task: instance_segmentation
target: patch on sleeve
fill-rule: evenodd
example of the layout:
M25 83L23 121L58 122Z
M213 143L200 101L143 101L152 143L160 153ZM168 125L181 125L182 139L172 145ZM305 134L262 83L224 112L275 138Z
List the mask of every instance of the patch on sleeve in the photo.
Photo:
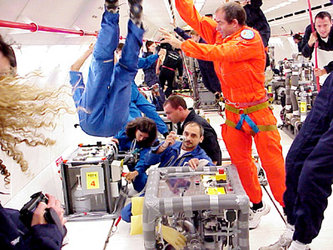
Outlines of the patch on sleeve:
M254 38L255 34L252 30L246 29L244 29L241 33L240 35L243 39L250 40Z

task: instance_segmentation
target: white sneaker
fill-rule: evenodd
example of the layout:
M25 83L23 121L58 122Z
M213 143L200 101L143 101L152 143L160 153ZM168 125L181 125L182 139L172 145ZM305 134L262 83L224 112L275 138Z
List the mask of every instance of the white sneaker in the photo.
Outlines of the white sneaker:
M289 248L287 249L290 250L310 250L310 247L307 245L300 242L296 240L297 241L292 241L292 242Z
M259 209L255 210L250 209L249 218L249 229L255 229L258 225L260 223L261 217L269 213L270 211L270 206L267 204L263 202L263 207Z
M291 244L294 231L294 227L292 225L288 224L287 225L284 232L283 233L280 237L278 241L268 246L262 247L258 249L260 250L283 250L287 249L290 245Z

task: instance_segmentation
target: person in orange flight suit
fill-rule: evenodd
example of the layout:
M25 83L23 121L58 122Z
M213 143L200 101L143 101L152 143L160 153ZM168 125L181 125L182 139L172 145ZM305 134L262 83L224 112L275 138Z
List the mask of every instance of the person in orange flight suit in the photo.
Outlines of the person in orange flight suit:
M257 169L251 156L252 150L252 136L254 139L258 153L267 176L274 198L284 207L283 194L285 190L285 177L284 162L280 140L280 136L276 126L276 120L269 106L264 86L265 52L261 37L257 31L245 25L246 16L243 8L238 3L226 3L216 10L216 19L214 20L200 15L195 8L192 0L175 0L176 6L180 16L209 44L199 44L189 39L183 42L178 40L164 29L160 29L166 42L177 48L181 48L187 56L213 61L215 70L219 78L223 94L226 99L226 122L222 126L222 135L233 164L237 167L242 184L253 205L250 211L249 228L255 228L259 223L261 217L269 212L270 207L262 202L262 191L257 176Z

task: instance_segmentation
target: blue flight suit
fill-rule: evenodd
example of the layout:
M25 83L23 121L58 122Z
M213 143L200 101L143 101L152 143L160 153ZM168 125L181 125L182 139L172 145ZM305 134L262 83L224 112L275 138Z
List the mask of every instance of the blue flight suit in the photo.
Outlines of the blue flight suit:
M299 133L296 137L286 157L286 191L284 195L285 210L289 224L295 225L295 230L293 239L308 245L318 235L323 218L323 213L327 206L327 199L331 194L332 190L331 186L333 181L333 94L333 74L331 73L326 80L317 97L311 111L308 115Z
M142 116L141 112L145 114L145 116L155 121L157 128L160 133L164 135L168 134L168 130L167 126L161 118L156 111L156 109L155 105L149 102L139 91L137 86L133 81L132 86L131 100L130 107L130 116L128 120L129 121L130 121L138 117L142 117Z
M214 65L212 61L208 61L197 59L200 71L202 76L202 80L206 88L212 93L221 92L221 89L220 82L215 72ZM185 40L190 39L191 37L185 33L185 31L178 27L173 30ZM199 43L206 43L205 39L200 38Z
M70 72L70 81L73 87L73 96L76 106L79 107L78 113L81 127L83 131L90 135L108 137L116 134L126 123L128 119L131 93L131 84L135 77L138 69L138 58L142 42L144 30L137 27L130 19L128 22L128 34L122 52L122 56L117 64L114 67L114 52L118 44L119 38L119 14L115 14L105 11L102 18L101 28L94 48L92 61L89 69L88 80L86 86L84 86L80 72Z
M36 225L30 228L26 227L19 218L20 214L18 210L3 208L0 204L0 243L1 249L15 249L19 250L42 249L48 249L61 250L63 238L61 233L55 224L44 224Z
M174 145L167 147L161 154L155 154L158 149L164 142L155 147L152 147L150 151L145 155L145 160L144 162L146 166L154 165L155 164L160 163L159 167L178 166L182 166L187 165L189 160L194 159L192 158L204 159L208 160L208 166L214 166L214 165L209 157L205 152L205 151L198 146L192 151L188 152L184 154L178 158L179 154L180 154L182 142L176 141ZM130 203L124 207L121 212L121 216L123 220L127 222L131 222L132 212L131 214L132 203ZM144 194L140 195L143 196Z
M143 68L144 76L144 80L147 85L147 86L151 87L153 85L157 83L159 83L159 79L157 75L156 74L156 62L154 62L151 66L144 69ZM149 57L150 56L154 54L151 52L146 52L144 53L143 53L142 57L145 58Z
M136 170L137 172L138 170L138 176L136 176L132 183L134 188L137 192L141 192L145 186L147 181L147 175L145 172L149 166L145 165L145 160L146 154L150 151L151 147L141 147L139 142L137 142L135 148L136 151L140 153L140 158L135 167L128 167L131 172ZM115 136L115 138L117 138L119 142L119 150L122 151L127 151L131 149L132 141L126 134L123 134L119 136Z

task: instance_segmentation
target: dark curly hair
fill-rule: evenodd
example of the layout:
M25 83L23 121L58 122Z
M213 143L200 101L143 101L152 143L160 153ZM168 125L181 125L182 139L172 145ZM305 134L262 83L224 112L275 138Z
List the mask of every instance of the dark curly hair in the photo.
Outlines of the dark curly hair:
M129 122L126 127L126 135L131 139L135 139L136 137L135 135L137 130L148 134L148 138L141 142L138 142L139 145L143 147L148 147L152 146L152 145L155 140L157 136L157 128L156 123L152 120L148 118L144 117L139 117Z
M3 40L2 36L0 34L0 50L3 54L4 56L8 58L10 65L12 68L16 68L17 66L16 57L13 48Z

